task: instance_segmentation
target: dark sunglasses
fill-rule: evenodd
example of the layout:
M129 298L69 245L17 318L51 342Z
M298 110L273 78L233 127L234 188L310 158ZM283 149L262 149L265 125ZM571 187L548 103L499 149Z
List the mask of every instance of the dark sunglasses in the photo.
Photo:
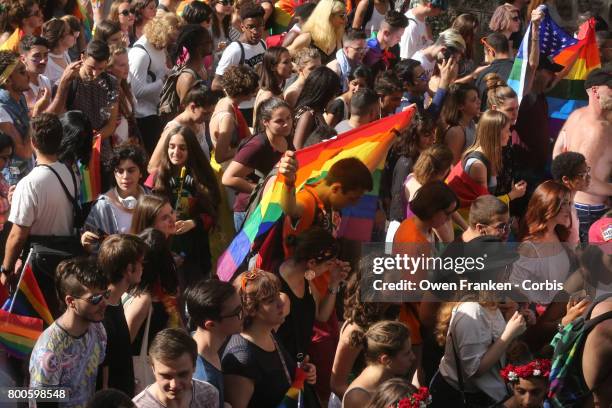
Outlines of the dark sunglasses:
M111 291L110 290L106 290L106 291L97 295L94 295L88 298L78 298L78 299L87 301L89 303L93 305L98 305L102 300L103 299L108 299L110 296Z
M516 22L520 21L520 17L519 16L515 16L511 18L513 19L512 20Z
M131 14L134 15L135 13L135 9L130 9L128 10L124 10L119 13L120 14L127 17L128 16Z

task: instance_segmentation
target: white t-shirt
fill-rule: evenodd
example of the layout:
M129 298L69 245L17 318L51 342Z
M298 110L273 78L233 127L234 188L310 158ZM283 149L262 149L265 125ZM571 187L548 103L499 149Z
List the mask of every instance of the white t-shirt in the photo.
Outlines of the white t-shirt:
M66 50L63 54L59 55L54 55L52 58L51 54L49 55L47 65L45 72L45 76L53 83L58 83L60 79L64 72L65 68L57 64L54 60L54 58L63 59L67 66L71 63L69 55Z
M413 59L420 62L423 68L427 74L429 79L430 78L431 78L433 74L436 65L436 61L431 61L423 54L422 50L419 50L412 56L412 60Z
M404 14L410 20L400 40L400 57L403 59L412 58L415 52L424 48L429 42L427 34L427 26L425 22L417 19L412 12L412 10L410 10Z
M385 17L385 15L380 13L374 6L372 15L369 21L365 25L365 32L369 39L372 36L373 32L378 32L381 24Z
M13 223L21 226L30 227L30 235L48 235L67 236L73 233L73 207L55 174L49 169L43 166L37 166L30 173L17 183L12 202L9 219ZM69 168L60 162L55 162L50 165L61 177L71 195L75 195L74 183Z
M505 356L490 369L481 375L475 376L481 361L488 349L503 333L506 323L499 309L493 311L482 306L476 302L462 302L453 312L449 329L452 336L447 336L444 355L439 366L440 372L446 380L458 389L458 379L453 348L452 338L458 351L463 373L465 388L466 392L474 392L479 390L487 394L496 401L501 401L507 394L506 386L498 371L505 365Z
M218 65L217 66L215 74L221 76L225 73L225 71L229 66L238 65L240 64L242 52L239 43L236 41L229 44L225 50L224 50ZM244 50L244 64L253 68L260 64L263 60L263 56L266 50L261 41L255 45L253 45L246 43L241 43ZM255 97L250 100L239 104L239 109L248 109L254 107Z

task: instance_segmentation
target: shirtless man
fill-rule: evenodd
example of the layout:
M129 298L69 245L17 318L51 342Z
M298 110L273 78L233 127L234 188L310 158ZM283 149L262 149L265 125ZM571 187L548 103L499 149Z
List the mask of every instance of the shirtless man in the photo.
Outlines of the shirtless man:
M580 242L587 242L589 226L606 213L609 206L609 198L612 194L612 184L610 180L612 168L612 70L609 65L605 68L593 70L584 82L589 98L589 105L573 112L568 119L560 132L553 151L553 158L565 151L574 151L583 154L591 171L591 181L589 187L584 191L578 191L575 196L575 204L580 225Z

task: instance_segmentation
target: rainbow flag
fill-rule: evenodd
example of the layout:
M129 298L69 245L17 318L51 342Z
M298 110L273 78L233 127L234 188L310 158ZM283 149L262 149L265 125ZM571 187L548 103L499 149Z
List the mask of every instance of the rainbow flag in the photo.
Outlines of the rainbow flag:
M560 28L551 17L546 6L539 6L544 12L545 16L540 24L539 37L539 44L540 54L553 57L557 55L566 48L576 44L577 40L571 37ZM528 64L529 50L529 46L531 38L531 29L532 25L530 22L527 29L520 46L507 82L510 87L518 94L519 105L524 95L524 89Z
M45 300L36 280L30 263L31 252L22 271L16 291L12 298L7 299L1 310L11 313L15 312L20 315L24 316L40 318L48 325L53 324L53 319Z
M22 316L0 310L0 345L10 354L18 358L25 359L31 352L38 338L41 334L43 330L43 321L37 318Z
M85 8L81 1L77 0L75 7L73 11L73 15L81 21L83 25L86 42L88 42L92 39L92 35L93 21L90 15Z
M295 378L285 396L277 408L292 408L300 406L304 406L303 396L302 393L304 389L304 384L306 376L305 371L300 367L296 367Z
M80 176L81 183L80 188L80 200L82 204L91 202L97 199L101 192L101 165L100 161L101 153L101 137L97 135L93 139L92 153L89 164L86 166L82 163L78 161L78 169Z
M354 129L339 136L295 152L298 163L296 186L298 190L306 184L313 184L325 177L330 167L338 160L351 157L359 158L373 173L375 184L374 190L363 197L361 201L354 208L346 210L343 214L347 219L342 222L340 230L346 237L359 238L368 241L371 234L376 205L380 175L389 149L398 130L408 126L414 112L414 107L405 111ZM236 236L225 252L221 255L217 264L217 274L220 279L227 281L231 279L233 275L251 251L252 245L257 238L268 232L279 219L283 213L280 203L281 194L284 187L283 178L279 177L270 182L271 186L265 191L258 206L245 222L243 228Z
M555 62L564 66L573 66L567 75L546 95L549 109L549 127L552 133L556 136L571 112L588 104L588 96L584 87L584 82L591 71L601 66L600 57L595 35L595 19L591 18L580 26L577 43L564 49L553 58Z
M270 29L270 34L279 34L287 31L290 23L293 17L295 5L293 0L280 0L275 3L275 9L273 15L271 16L272 22Z

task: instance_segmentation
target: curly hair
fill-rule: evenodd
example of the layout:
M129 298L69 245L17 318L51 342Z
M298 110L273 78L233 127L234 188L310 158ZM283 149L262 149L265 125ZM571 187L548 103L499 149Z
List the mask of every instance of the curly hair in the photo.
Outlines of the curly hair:
M579 176L582 166L586 164L586 157L580 153L568 151L560 154L552 161L551 172L554 180L561 183L564 176L571 180Z
M357 348L361 348L361 337L368 329L372 325L385 318L390 320L395 319L399 316L399 308L389 303L366 301L361 292L362 268L358 268L355 272L349 279L346 291L346 295L344 303L344 318L347 324L354 324L358 329L351 334L349 341L350 345ZM367 265L367 257L363 257L361 261L362 265Z
M124 160L130 160L139 168L142 178L146 173L146 165L147 161L145 152L142 148L128 144L123 144L115 148L112 155L106 163L106 167L109 172L114 173L114 171ZM113 183L115 183L115 179L113 178Z
M433 134L435 129L435 122L431 116L427 113L421 114L416 112L413 117L409 127L400 132L401 137L396 141L392 147L392 151L398 156L405 156L411 158L415 163L420 155L419 145L421 135Z
M176 30L180 29L181 23L181 19L173 13L165 13L163 16L154 18L145 25L144 30L144 34L147 40L157 49L163 49L167 47L172 39L171 36Z
M227 95L232 98L242 96L252 95L258 88L259 84L259 78L256 72L250 67L243 65L238 65L234 66L230 66L225 72L222 79L223 81L223 88Z
M257 310L264 300L280 293L281 286L279 278L275 275L269 272L257 269L240 274L234 281L234 286L239 293L241 298L244 310L243 328L248 329L252 324Z
M29 17L31 13L31 8L35 5L39 5L39 2L35 0L17 0L10 3L8 7L8 19L10 24L16 27L21 27L23 20Z
M293 61L299 69L303 69L308 62L315 60L321 60L321 55L316 49L312 48L303 48L296 52L293 58Z

